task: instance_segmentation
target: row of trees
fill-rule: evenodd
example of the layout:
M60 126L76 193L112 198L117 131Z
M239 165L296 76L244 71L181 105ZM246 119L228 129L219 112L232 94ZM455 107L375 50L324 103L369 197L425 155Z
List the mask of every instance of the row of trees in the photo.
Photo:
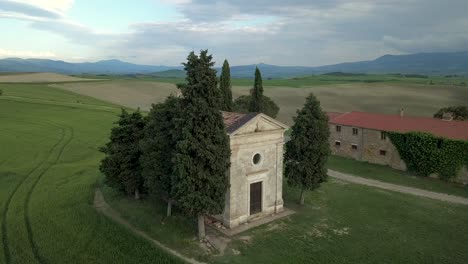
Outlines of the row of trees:
M205 49L198 57L194 52L190 53L184 66L187 73L186 83L180 87L183 97L170 96L162 103L154 104L148 116L144 119L139 111L129 114L123 109L117 126L112 129L110 141L102 150L106 155L101 164L100 170L105 174L109 184L137 198L142 191L163 197L168 203L167 215L171 214L172 203L176 203L187 215L198 217L199 239L205 238L204 216L208 214L218 214L222 212L228 184L226 174L230 165L230 156L229 141L220 110L223 99L221 91L217 86L216 72L213 68L212 56Z
M222 213L225 202L225 196L228 186L227 172L230 166L230 155L229 140L220 110L231 111L239 107L232 98L229 64L225 60L218 88L216 72L213 68L212 56L204 49L198 57L194 52L190 53L184 66L187 74L186 83L179 86L183 97L170 96L163 102L154 105L146 118L138 111L132 113L122 110L117 126L111 130L110 142L101 149L106 155L101 163L100 170L105 174L108 184L138 199L141 193L147 193L161 197L167 202L167 216L171 215L173 203L189 216L197 217L199 238L203 239L205 235L204 222L205 215ZM295 119L290 141L286 144L285 163L285 174L289 183L302 188L301 197L302 204L304 190L316 188L325 178L326 174L323 167L327 155L328 140L326 116L321 111L318 101L311 95L307 100L306 104ZM271 100L263 95L263 89L260 71L256 69L254 87L242 106L242 112L265 112Z
M220 77L220 91L222 95L221 105L220 109L227 112L233 111L242 113L253 112L260 112L272 117L275 118L280 110L279 106L270 98L264 95L263 83L261 73L257 66L255 73L254 85L249 95L242 95L233 101L230 74L230 67L228 62L226 59L223 64L222 71Z

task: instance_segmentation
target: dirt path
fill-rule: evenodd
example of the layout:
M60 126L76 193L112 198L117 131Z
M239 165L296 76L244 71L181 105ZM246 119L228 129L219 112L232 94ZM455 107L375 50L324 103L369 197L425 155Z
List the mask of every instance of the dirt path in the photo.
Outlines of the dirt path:
M452 195L423 190L421 189L410 187L387 183L381 181L364 178L331 170L328 170L328 175L334 178L350 182L379 188L418 196L424 197L447 202L459 204L468 205L468 198L461 197Z
M111 219L117 222L131 230L135 234L149 241L156 246L171 254L188 263L195 264L204 264L203 262L199 262L191 258L186 257L176 251L169 248L158 241L152 238L147 234L131 225L129 222L122 218L120 214L109 206L105 200L101 191L98 188L95 192L94 202L94 206L98 212L100 212Z

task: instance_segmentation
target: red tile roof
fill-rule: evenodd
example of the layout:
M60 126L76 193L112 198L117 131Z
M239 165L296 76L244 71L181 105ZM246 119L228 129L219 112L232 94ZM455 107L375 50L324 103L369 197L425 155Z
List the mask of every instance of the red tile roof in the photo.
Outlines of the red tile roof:
M225 125L228 133L232 133L233 132L249 121L256 116L257 116L257 113L251 113L243 114L245 113L226 112L222 111L224 122Z
M427 132L437 136L448 138L468 141L468 121L447 121L440 119L425 117L417 117L393 115L362 112L350 112L341 114L337 113L327 113L330 123L349 126L371 129L384 131L403 132L411 132L415 131L422 132Z

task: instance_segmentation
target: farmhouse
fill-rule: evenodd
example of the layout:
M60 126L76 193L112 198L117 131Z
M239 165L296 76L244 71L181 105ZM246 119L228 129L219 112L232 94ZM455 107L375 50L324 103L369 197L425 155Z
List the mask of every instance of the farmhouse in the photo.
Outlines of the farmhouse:
M423 117L417 117L405 116L402 109L400 113L395 115L361 112L355 112L341 113L331 112L327 113L329 118L330 138L330 145L333 154L347 157L372 163L386 165L396 169L403 170L407 169L406 165L400 156L396 148L387 136L386 132L398 132L402 133L411 132L423 132L430 133L436 136L452 139L468 141L468 122L462 121L454 121L450 118L442 119ZM468 181L468 173L465 167L458 176L459 180Z
M230 139L231 157L231 165L229 173L229 179L230 187L226 195L225 207L222 219L224 226L232 228L250 220L259 218L273 213L277 213L283 210L282 188L283 178L282 174L284 134L287 126L268 116L260 113L250 113L246 114L227 112L223 112L223 118Z

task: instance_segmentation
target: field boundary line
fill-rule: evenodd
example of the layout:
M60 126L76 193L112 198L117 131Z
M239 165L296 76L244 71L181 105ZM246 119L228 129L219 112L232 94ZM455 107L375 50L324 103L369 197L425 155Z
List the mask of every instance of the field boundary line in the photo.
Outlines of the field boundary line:
M95 191L95 193L93 205L96 210L112 220L118 223L127 228L134 233L139 236L150 242L157 247L162 249L168 253L186 262L192 264L205 264L204 262L200 262L192 258L189 258L174 250L166 246L160 242L154 239L144 232L138 229L132 225L126 220L106 202L102 193L98 187Z
M442 193L437 192L429 191L422 189L400 185L385 182L377 180L369 179L350 174L340 172L328 169L328 175L334 178L354 183L378 188L398 192L418 196L432 199L451 203L458 204L468 205L468 198Z
M30 176L37 170L46 163L46 161L50 158L54 151L57 146L61 143L65 136L65 132L63 128L59 127L61 129L62 135L60 139L50 148L47 155L45 159L40 162L31 170L26 174L15 187L7 199L2 215L2 240L4 249L5 261L7 264L11 263L11 259L10 252L8 245L7 224L6 220L10 204L13 198L17 191ZM27 123L29 122L24 122Z
M68 144L72 141L74 137L74 132L72 127L67 127L70 132L69 138L65 142L59 149L58 154L52 162L48 163L44 169L37 177L27 194L26 199L24 205L24 218L28 235L28 239L35 257L39 263L46 263L45 259L40 255L37 245L34 241L34 238L31 225L29 214L29 204L33 193L37 185L40 181L45 173L52 167L57 164L63 153Z

